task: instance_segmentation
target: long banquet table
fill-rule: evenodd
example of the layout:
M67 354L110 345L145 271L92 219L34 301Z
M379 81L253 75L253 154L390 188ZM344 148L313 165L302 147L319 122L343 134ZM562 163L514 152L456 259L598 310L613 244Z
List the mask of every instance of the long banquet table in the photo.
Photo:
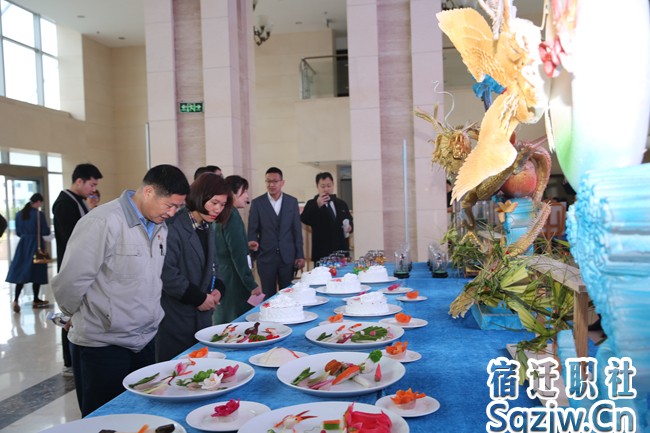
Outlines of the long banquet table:
M486 368L490 360L500 356L508 356L505 345L530 338L530 334L505 330L480 330L470 313L465 318L453 320L448 314L449 305L468 280L451 276L445 279L433 279L425 263L415 263L409 279L404 281L404 285L415 289L429 299L419 302L398 302L393 295L388 295L390 303L400 305L406 314L429 321L427 326L415 329L407 329L400 341L408 341L408 348L423 354L420 360L404 364L407 373L401 380L381 391L356 397L323 398L306 394L283 385L276 377L276 369L254 366L255 376L248 384L227 394L208 399L180 403L155 400L125 392L88 416L130 413L140 413L164 416L180 423L191 433L200 432L185 423L186 415L193 410L212 402L225 401L232 398L263 403L272 409L304 403L324 401L356 401L373 405L382 396L393 394L398 390L412 388L438 400L441 406L439 410L423 417L405 418L412 433L437 432L474 432L485 431L487 419L486 408L490 400ZM305 332L333 314L333 309L344 304L342 297L331 296L328 303L307 309L318 314L318 319L304 324L290 325L293 330L291 335L278 345L298 351L314 354L330 351L308 341L304 336ZM249 356L269 350L271 345L251 350L223 349L210 348L227 354L227 359L248 362ZM530 407L538 404L526 396L525 390L521 387L518 400L511 401L511 407ZM259 311L259 306L236 320L245 321L245 315ZM372 289L386 288L390 284L375 284ZM200 348L203 344L197 344L184 353ZM363 321L377 321L382 318L364 318ZM388 263L389 274L393 268ZM350 265L341 271L350 270Z

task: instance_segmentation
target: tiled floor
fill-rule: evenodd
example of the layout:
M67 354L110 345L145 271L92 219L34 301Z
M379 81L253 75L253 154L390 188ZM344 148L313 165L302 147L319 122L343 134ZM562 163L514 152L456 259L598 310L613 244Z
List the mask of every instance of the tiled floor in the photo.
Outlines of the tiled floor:
M11 308L14 286L2 281L0 288L0 433L36 433L55 425L81 418L78 407L72 378L64 378L61 373L63 366L60 339L60 329L47 319L48 312L57 311L54 307L39 309L31 309L32 297L31 285L26 285L21 296L21 313L14 313ZM50 286L42 286L41 297L53 302ZM4 279L6 272L6 261L0 261L0 278Z

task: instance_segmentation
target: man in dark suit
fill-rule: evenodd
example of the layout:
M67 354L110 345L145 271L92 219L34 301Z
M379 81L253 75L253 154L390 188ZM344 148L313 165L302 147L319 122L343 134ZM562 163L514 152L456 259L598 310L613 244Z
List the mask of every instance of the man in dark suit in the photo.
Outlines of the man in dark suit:
M353 229L353 220L347 204L332 193L334 185L331 173L325 172L316 175L316 182L318 194L307 202L301 215L301 222L312 227L312 259L314 263L338 250L349 251L349 235Z
M57 250L57 270L60 271L68 242L77 223L89 210L85 201L86 198L97 193L97 188L99 181L103 176L95 165L88 163L76 165L72 175L72 184L70 188L60 192L52 207L54 228ZM72 377L72 361L67 334L71 323L69 320L61 332L62 348L64 363L63 376Z
M270 167L264 176L268 192L254 199L251 204L248 223L248 235L249 245L257 245L257 266L263 291L268 299L277 292L277 286L284 288L290 285L295 270L304 268L304 260L302 230L297 199L290 195L282 193L284 183L282 171L276 167Z

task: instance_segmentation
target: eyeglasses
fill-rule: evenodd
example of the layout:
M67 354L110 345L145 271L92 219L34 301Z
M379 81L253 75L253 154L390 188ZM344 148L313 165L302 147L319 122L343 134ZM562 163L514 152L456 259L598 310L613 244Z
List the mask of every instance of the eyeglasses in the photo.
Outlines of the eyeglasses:
M265 180L265 183L268 184L276 184L282 182L282 180Z

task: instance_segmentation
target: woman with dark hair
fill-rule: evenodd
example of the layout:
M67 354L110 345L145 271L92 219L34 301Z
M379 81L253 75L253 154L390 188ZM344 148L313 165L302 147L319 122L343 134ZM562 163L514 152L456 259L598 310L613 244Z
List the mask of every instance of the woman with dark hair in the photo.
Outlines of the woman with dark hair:
M237 175L231 175L225 179L233 198L234 208L230 216L227 220L219 222L216 226L216 237L217 259L219 266L219 274L228 289L228 295L215 310L214 317L214 324L229 323L252 307L247 301L251 295L258 295L262 293L262 289L258 285L254 278L250 266L249 255L249 247L243 221L237 209L243 209L249 202L248 190L249 186L247 179Z
M33 293L33 308L41 308L49 305L48 301L39 299L40 285L48 283L47 264L43 263L36 264L32 261L39 245L39 236L41 248L43 244L42 236L50 235L50 228L46 221L45 216L39 209L43 203L44 199L40 193L34 193L29 201L17 215L16 220L16 233L20 238L6 278L7 282L16 284L13 306L13 311L19 313L21 309L19 302L19 297L25 283L32 283Z
M157 362L168 361L197 342L194 337L195 332L212 325L212 312L222 297L225 286L218 277L215 250L214 222L228 217L232 206L232 198L224 179L214 173L205 173L198 177L191 186L186 201L186 206L165 222L168 228L167 241L167 250L159 251L166 256L162 272L163 286L161 304L165 314L156 336L155 348Z

